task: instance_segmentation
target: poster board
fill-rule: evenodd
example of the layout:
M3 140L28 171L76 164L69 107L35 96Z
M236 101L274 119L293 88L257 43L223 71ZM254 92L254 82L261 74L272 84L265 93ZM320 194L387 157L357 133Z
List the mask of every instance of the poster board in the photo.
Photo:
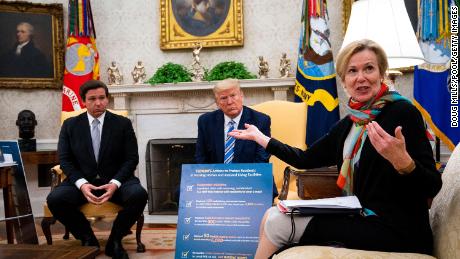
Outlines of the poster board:
M175 258L237 258L246 259L253 258L259 241L259 228L261 220L266 210L272 206L272 193L273 181L271 164L256 163L258 164L207 164L183 165L182 168L178 222L176 242L176 251Z

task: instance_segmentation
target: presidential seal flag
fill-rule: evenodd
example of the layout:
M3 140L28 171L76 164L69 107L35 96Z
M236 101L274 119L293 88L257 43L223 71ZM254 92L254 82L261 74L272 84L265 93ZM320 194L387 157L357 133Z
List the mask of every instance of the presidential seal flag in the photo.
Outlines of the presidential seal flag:
M445 68L437 71L433 70L431 66L424 64L415 68L414 75L414 104L421 112L423 116L437 137L452 151L459 142L460 144L460 129L457 127L452 127L450 118L451 110L451 85L449 81L450 73L449 69ZM457 110L458 108L458 104L456 104Z
M330 32L328 26L328 18L326 0L304 0L302 11L302 26L300 38L297 65L295 93L297 102L305 101L308 105L307 114L307 122L306 143L308 147L328 132L332 125L339 120L339 113L335 71L332 57L331 44L329 38Z
M460 141L460 130L458 127L458 80L451 80L451 74L457 72L449 65L456 58L450 54L452 49L456 49L455 42L451 42L451 35L456 35L455 31L451 31L451 15L450 10L457 8L456 2L451 0L429 1L420 1L419 8L421 22L418 28L419 41L426 63L415 67L414 74L414 104L419 109L430 128L439 139L452 151ZM453 111L457 113L457 117L453 116ZM457 98L451 98L457 93Z
M69 6L68 33L65 60L64 82L62 98L62 111L65 112L79 110L83 108L83 104L79 94L79 89L82 84L88 80L93 79L99 79L99 57L95 41L96 36L92 16L90 2L89 0L69 0Z

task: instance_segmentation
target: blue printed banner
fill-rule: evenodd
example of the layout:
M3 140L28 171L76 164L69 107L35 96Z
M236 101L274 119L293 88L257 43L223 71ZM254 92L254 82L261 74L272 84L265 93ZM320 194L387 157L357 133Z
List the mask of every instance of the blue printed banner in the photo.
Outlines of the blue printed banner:
M259 226L265 210L272 206L272 164L245 164L186 164L182 165L181 185L175 258L237 258L248 259L253 258L259 241Z

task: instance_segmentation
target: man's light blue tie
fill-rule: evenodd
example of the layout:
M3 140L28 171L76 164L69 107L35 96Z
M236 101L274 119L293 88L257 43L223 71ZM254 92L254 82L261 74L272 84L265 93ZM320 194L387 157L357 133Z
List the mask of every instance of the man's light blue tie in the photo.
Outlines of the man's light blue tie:
M100 146L100 132L99 127L98 127L100 123L98 119L94 119L92 122L91 133L92 143L95 159L97 162L98 160L98 158Z
M229 125L229 128L226 135L225 145L224 158L224 163L227 164L232 162L234 155L235 138L228 135L228 133L234 130L235 121L231 120L228 125Z

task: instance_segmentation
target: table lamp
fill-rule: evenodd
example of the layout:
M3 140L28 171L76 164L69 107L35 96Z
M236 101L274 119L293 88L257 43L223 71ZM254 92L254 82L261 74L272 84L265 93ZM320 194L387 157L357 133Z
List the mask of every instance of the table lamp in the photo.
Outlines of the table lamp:
M353 3L350 17L343 43L342 48L355 40L368 39L375 41L384 49L387 55L389 64L389 69L387 73L394 84L395 76L401 74L400 69L421 64L425 62L424 57L413 29L403 0L360 0Z

